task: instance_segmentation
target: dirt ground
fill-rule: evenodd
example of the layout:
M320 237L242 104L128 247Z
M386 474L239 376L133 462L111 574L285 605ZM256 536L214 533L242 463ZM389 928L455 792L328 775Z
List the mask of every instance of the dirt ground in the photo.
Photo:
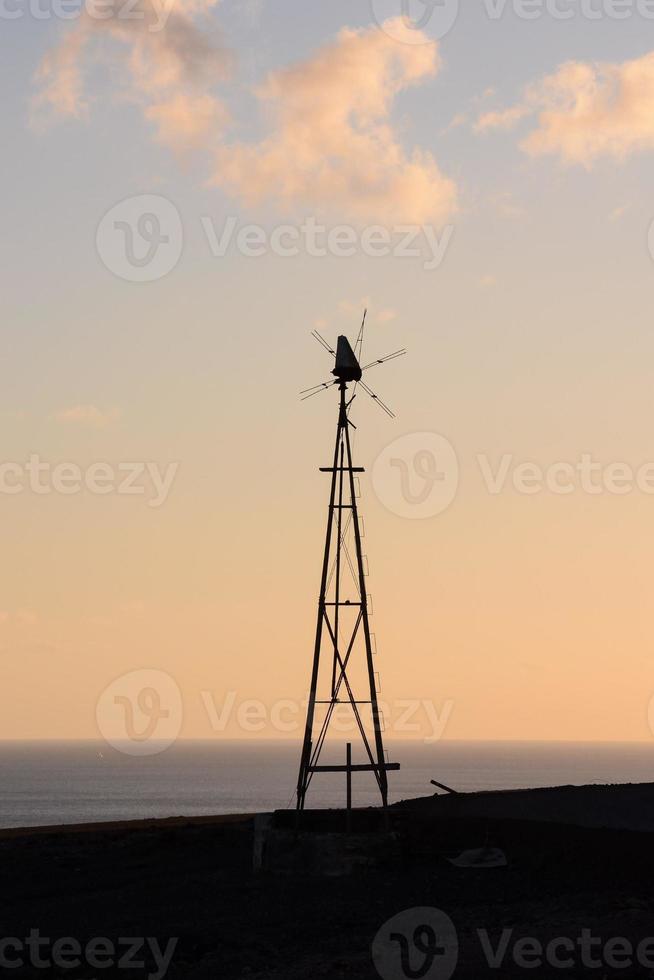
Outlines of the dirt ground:
M402 805L393 809L393 825L400 842L401 858L394 866L340 878L286 877L252 873L253 818L207 819L0 833L1 975L15 977L168 977L172 980L299 980L420 977L435 980L463 977L654 977L654 914L654 832L577 826L545 820L461 814L465 803L439 800ZM479 869L453 867L447 858L484 844L504 850L507 867ZM415 932L431 921L451 921L457 948L446 953L442 935L436 927L436 948ZM64 945L65 965L53 965L53 942L69 937L80 947L80 964L73 967L75 948ZM378 937L386 922L404 911L405 915L384 953ZM645 807L650 796L635 793L630 805ZM146 947L147 957L134 945L139 939L157 941ZM166 949L173 955L169 964L160 957ZM33 957L35 937L42 942ZM405 959L400 957L405 934Z

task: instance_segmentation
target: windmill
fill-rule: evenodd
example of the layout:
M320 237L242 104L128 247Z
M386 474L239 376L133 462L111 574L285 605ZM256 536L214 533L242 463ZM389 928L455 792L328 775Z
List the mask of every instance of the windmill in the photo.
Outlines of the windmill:
M369 772L374 774L385 810L388 802L388 772L401 767L387 760L383 744L383 720L379 709L377 676L374 666L375 641L370 629L370 598L366 591L366 561L362 551L362 526L357 503L357 474L365 471L353 464L350 429L355 427L348 417L359 386L391 418L393 413L362 378L366 371L403 355L407 350L399 350L360 366L367 310L353 349L346 336L338 336L336 350L315 330L312 335L335 361L332 379L300 392L303 401L337 385L340 397L336 438L332 467L322 467L319 471L331 474L331 486L307 717L297 788L297 811L304 810L308 790L315 773L342 772L346 774L348 813L352 802L352 773ZM365 761L353 765L351 747L348 742L345 765L321 764L320 759L335 711L341 704L350 706L362 743ZM315 712L319 706L326 709L323 721L318 725ZM356 667L361 676L358 684L352 678ZM357 686L364 692L360 698L354 690ZM353 386L351 397L347 395L349 385Z

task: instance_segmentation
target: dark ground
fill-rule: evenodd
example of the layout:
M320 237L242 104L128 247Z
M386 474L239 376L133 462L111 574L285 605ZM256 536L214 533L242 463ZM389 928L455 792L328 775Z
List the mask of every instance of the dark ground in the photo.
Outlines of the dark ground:
M621 945L607 964L602 947L608 940L623 936L635 945L654 934L654 832L576 827L561 823L483 815L497 807L496 794L477 795L479 814L462 815L468 800L447 798L394 807L394 825L401 838L402 860L397 868L329 879L256 876L251 872L253 825L251 818L223 818L38 831L0 832L0 935L25 939L33 929L51 941L68 936L83 944L94 937L155 937L164 949L169 939L180 937L167 976L172 980L233 980L344 980L379 977L371 958L371 943L384 922L403 910L428 906L448 913L458 931L459 959L453 977L654 977L654 942L645 961L628 966L611 965L630 958ZM511 956L517 937L535 937L544 943L559 936L576 943L585 928L601 940L592 947L593 966L585 963L577 945L570 965L517 966ZM29 953L10 948L7 957L23 956L25 966L0 969L2 977L143 977L156 972L153 961L148 968L80 966L77 970L29 966ZM481 870L457 869L445 858L486 843L505 850L509 867ZM499 968L489 969L480 944L477 929L487 930L495 947L504 929L512 930L505 960ZM450 974L436 956L431 970L420 971L424 956L409 960L409 970L388 971L382 980L400 980L404 976L448 980ZM654 802L654 785L632 793L634 818ZM618 788L603 787L594 797L593 811Z

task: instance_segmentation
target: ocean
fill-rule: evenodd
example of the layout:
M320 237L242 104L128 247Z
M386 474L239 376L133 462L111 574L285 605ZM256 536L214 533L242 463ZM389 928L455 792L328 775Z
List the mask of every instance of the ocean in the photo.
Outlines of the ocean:
M119 820L255 812L292 807L300 750L298 742L216 742L178 742L158 755L140 756L126 755L102 742L42 742L0 743L0 828ZM654 743L439 742L432 744L402 741L388 744L390 759L401 763L402 771L389 773L391 801L428 795L433 792L431 778L461 791L593 783L654 782ZM324 807L343 804L345 788L343 774L315 775L307 801L309 806ZM369 774L354 774L354 805L363 806L379 802ZM333 749L331 759L342 761L342 746Z

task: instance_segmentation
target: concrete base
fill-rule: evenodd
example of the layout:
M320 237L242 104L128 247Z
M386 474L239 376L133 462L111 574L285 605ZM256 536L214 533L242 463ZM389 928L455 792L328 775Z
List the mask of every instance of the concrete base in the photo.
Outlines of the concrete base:
M297 876L340 877L375 869L397 867L401 862L401 849L399 837L396 833L378 830L362 833L335 832L302 828L296 830L288 826L276 826L275 815L267 814L256 817L254 839L254 871Z

